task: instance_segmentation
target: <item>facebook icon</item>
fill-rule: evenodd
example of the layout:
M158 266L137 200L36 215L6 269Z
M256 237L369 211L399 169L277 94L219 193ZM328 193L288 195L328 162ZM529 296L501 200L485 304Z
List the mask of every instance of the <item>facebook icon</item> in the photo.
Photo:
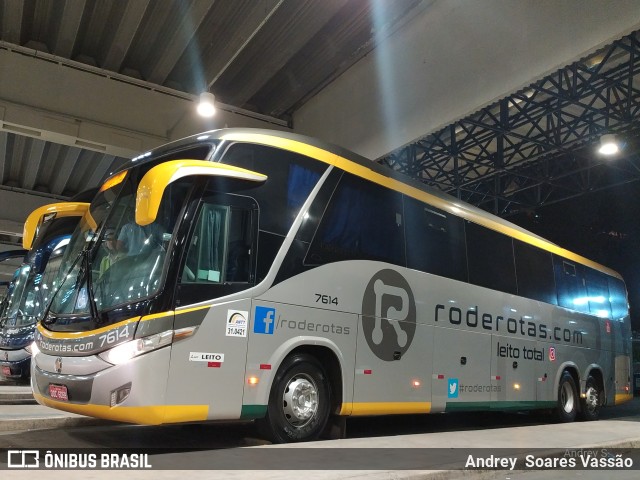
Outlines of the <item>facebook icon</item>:
M266 307L256 306L255 310L254 321L254 325L253 332L261 334L274 334L275 318L275 309Z

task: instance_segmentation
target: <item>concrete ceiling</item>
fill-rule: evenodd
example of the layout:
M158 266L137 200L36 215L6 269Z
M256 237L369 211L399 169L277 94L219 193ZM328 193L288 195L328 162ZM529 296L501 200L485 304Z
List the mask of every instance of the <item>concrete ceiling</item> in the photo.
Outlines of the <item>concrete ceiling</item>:
M24 217L38 205L67 198L102 181L113 170L139 152L193 132L221 126L254 126L289 129L292 113L326 85L374 48L376 40L393 32L425 4L424 0L406 0L384 4L385 21L373 27L371 0L56 0L1 0L0 5L0 203L16 205L15 209L0 211L0 251L14 247L19 241ZM213 91L222 111L208 124L191 113L194 98L203 91Z
M314 135L352 149L370 158L377 158L433 132L624 35L640 26L640 13L634 0L619 0L614 10L606 0L568 0L564 2L529 0L465 0L0 0L0 251L16 247L25 217L35 208L97 185L109 172L136 154L158 145L205 129L236 126L284 129ZM195 116L192 102L205 89L216 95L219 111L211 121ZM397 126L389 130L383 109L392 99ZM386 73L394 77L393 91L385 90L380 79Z

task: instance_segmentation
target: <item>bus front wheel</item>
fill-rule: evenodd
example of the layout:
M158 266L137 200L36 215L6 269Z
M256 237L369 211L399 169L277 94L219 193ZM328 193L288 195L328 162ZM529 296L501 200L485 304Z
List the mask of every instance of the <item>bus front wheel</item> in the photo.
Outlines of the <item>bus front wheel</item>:
M562 422L571 422L575 420L577 414L578 402L577 392L575 382L572 376L569 372L565 371L562 375L559 383L558 392L558 404L556 409L558 420Z
M262 433L275 443L299 442L317 439L324 430L330 414L330 393L328 379L321 364L312 356L305 354L296 354L286 358L278 370L273 382L269 398L266 417L257 421L258 426Z

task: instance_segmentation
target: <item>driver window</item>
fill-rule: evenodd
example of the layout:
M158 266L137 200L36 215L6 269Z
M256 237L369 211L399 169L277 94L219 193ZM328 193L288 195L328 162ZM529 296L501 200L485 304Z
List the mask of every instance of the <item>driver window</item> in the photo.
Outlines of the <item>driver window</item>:
M181 277L182 283L214 284L229 283L249 282L251 278L251 229L252 221L251 210L247 208L209 203L204 203L200 211L196 225L190 241L185 263Z
M195 231L192 237L182 277L182 282L215 283L220 283L223 265L225 244L224 240L226 235L229 207L204 204L199 216Z

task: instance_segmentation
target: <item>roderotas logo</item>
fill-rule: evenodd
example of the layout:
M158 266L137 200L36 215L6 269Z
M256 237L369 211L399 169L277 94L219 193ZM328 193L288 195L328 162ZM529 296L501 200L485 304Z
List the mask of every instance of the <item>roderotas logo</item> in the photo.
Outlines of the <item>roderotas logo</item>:
M366 287L363 298L362 311L362 323L363 333L370 348L377 357L385 361L399 360L409 348L415 335L416 323L416 308L414 296L408 283L402 275L392 269L384 269L374 275Z

